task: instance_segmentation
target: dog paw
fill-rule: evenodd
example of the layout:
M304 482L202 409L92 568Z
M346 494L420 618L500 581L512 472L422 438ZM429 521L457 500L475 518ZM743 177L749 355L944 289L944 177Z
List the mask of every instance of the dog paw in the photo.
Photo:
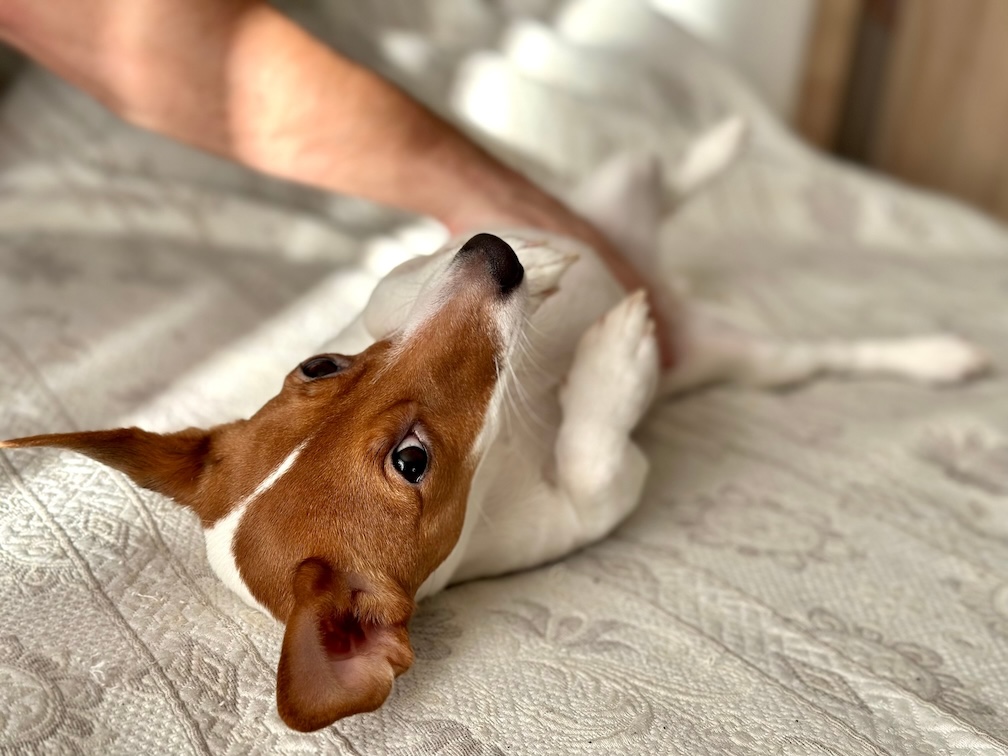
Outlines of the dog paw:
M565 418L584 418L628 433L633 429L653 401L659 374L659 358L657 342L645 292L640 291L625 298L583 334L565 384L561 390L560 399Z
M955 336L942 335L908 338L894 346L890 358L892 366L908 378L930 385L949 385L959 383L985 373L991 366L988 356L977 347Z

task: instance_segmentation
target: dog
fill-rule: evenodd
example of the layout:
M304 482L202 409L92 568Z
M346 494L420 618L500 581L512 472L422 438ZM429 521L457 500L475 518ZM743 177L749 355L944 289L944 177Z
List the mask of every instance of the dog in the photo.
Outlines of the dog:
M977 349L951 335L810 345L756 337L727 325L672 283L653 293L675 327L675 364L662 375L648 300L642 292L624 293L594 252L578 242L533 230L499 230L450 243L437 253L407 261L379 282L365 310L336 338L286 376L281 391L248 420L160 435L135 428L35 436L0 443L0 448L61 447L90 456L192 510L204 528L208 562L227 587L286 625L277 673L277 708L286 725L303 732L318 729L346 716L376 709L388 698L395 678L413 663L407 625L419 600L452 583L540 566L605 537L636 507L649 463L630 435L656 399L723 380L767 388L795 384L823 372L892 376L932 384L954 383L984 370L986 359ZM669 195L678 202L720 174L741 150L745 125L733 118L698 138L667 182L649 159L621 158L609 164L575 194L572 204L609 236L651 281L659 281L654 252L656 228Z

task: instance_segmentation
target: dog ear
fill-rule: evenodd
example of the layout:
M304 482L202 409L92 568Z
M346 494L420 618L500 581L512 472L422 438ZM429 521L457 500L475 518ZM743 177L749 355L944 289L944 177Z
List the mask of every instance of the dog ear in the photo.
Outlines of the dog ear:
M57 447L81 453L125 473L138 485L170 497L187 506L193 506L198 497L200 481L211 444L212 432L193 428L170 434L151 433L134 427L110 430L42 435L5 441L0 441L0 448Z
M294 578L294 607L287 620L277 675L277 707L282 720L293 729L304 732L320 729L343 717L376 709L389 697L395 677L411 667L413 657L405 622L389 626L358 617L352 602L354 592L345 576L321 560L309 559L300 564Z

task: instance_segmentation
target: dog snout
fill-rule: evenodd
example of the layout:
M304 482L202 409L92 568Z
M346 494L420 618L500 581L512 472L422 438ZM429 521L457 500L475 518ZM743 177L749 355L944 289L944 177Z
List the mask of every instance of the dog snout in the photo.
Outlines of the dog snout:
M521 284L524 276L524 269L510 245L498 237L487 233L481 233L474 236L461 247L455 257L455 264L476 266L489 275L500 290L501 295L507 295Z

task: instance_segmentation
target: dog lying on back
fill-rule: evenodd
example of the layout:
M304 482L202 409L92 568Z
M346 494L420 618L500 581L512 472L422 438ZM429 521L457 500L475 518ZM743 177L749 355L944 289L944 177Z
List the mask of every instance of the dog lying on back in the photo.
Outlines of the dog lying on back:
M413 658L407 627L417 600L455 582L534 567L607 536L638 504L649 463L629 435L657 397L724 380L765 387L795 384L822 372L880 374L935 384L956 382L984 369L984 359L975 349L951 336L803 345L754 337L720 323L670 281L658 293L676 328L676 364L662 376L646 297L622 291L598 258L580 243L530 230L478 235L402 265L379 283L366 308L345 331L286 376L282 389L249 420L161 435L134 428L38 436L0 443L3 448L54 446L81 452L128 474L137 484L168 496L197 513L205 532L208 560L218 576L240 596L286 625L277 676L278 712L289 726L306 732L381 705ZM658 286L653 240L667 190L651 161L621 159L606 167L576 195L574 205L603 229ZM730 120L698 139L669 181L678 200L726 168L740 147L743 128Z

